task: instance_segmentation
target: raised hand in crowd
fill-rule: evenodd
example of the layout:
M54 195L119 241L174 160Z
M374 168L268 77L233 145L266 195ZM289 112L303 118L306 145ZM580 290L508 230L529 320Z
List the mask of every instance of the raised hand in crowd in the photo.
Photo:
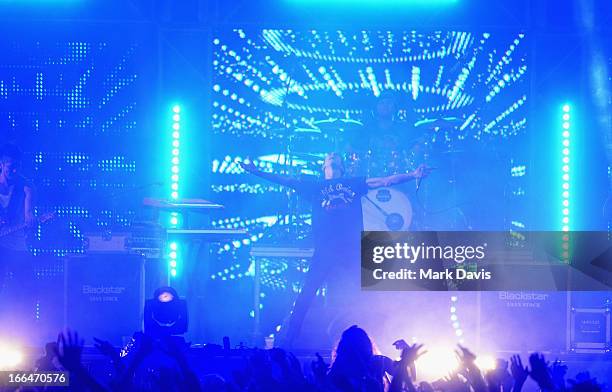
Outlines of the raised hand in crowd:
M562 361L556 360L550 367L550 372L552 380L556 390L562 391L566 389L566 382L565 378L567 374L568 368Z
M56 348L56 355L61 365L70 372L79 370L82 366L81 360L84 341L80 339L77 332L73 332L67 329L66 332L59 333Z
M110 360L114 367L117 372L122 372L124 369L119 352L110 342L96 338L94 336L94 346L101 354L105 356Z
M57 345L55 349L55 353L62 367L70 373L70 383L72 388L81 391L106 391L89 373L82 364L82 354L84 341L79 337L77 332L67 330L58 335Z
M477 358L475 354L465 347L457 344L458 348L454 351L460 364L460 368L477 368L475 365L476 358Z
M94 347L102 354L112 360L120 359L119 352L110 342L96 338L94 336Z
M130 390L132 387L135 374L137 369L145 359L145 358L153 352L153 343L151 338L141 332L137 332L133 334L132 341L128 346L129 348L127 355L129 358L126 367L122 366L122 370L115 377L112 384L116 390Z
M168 337L165 341L165 345L164 350L169 356L175 360L178 365L184 381L183 384L187 390L196 392L201 390L198 378L194 371L192 369L187 358L187 354L190 344L186 342L181 338Z
M293 354L279 348L274 348L267 351L271 362L277 374L276 381L287 390L295 390L297 391L306 389L306 382L299 362Z
M476 355L466 348L458 344L458 348L455 352L459 362L459 371L468 381L475 392L486 392L489 390L480 370L475 363L476 359Z
M423 344L418 344L408 345L404 340L399 340L394 343L394 347L402 349L400 360L396 365L396 369L388 392L412 391L416 391L409 369L415 369L414 368L414 364L417 359L427 351L421 351Z
M530 375L533 380L536 381L542 391L555 391L555 387L550 372L548 365L543 355L538 353L534 353L529 356L530 368L531 368Z
M417 390L419 392L434 392L434 388L433 388L432 384L422 381L424 382L420 382L418 387Z
M512 389L512 392L520 392L525 382L529 375L529 371L527 367L522 365L522 361L519 355L513 355L510 359L510 370L514 381Z
M50 342L45 345L45 355L36 361L35 370L40 371L54 371L58 370L58 364L56 364L57 358L56 354L57 348L57 342Z
M491 369L485 373L485 378L489 392L502 392L502 384L500 379L496 371L496 369Z
M265 350L255 350L255 352L250 356L246 376L247 383L244 389L256 391L262 391L267 390L274 391L279 390L280 386L275 381L273 374L272 364Z
M408 365L413 365L419 357L426 353L428 351L421 351L424 345L422 344L414 344L412 345L406 345L402 350L401 356L401 360Z
M394 341L393 345L396 349L403 353L404 349L409 349L411 348L405 340L401 339ZM410 375L412 379L416 379L416 369L415 364L416 358L412 360L408 360L409 364L409 367ZM417 355L420 356L426 353L426 351L422 352ZM420 345L419 348L420 349L424 345Z
M496 360L495 368L487 372L486 377L488 385L490 391L499 391L508 392L512 389L513 381L512 375L508 372L508 361L501 359Z
M327 373L329 370L329 365L327 364L319 353L316 353L316 358L318 359L312 361L310 365L311 369L314 379L314 381L317 386L322 386L326 384L327 378Z
M416 387L415 361L426 352L421 344L408 345L404 340L394 341L394 346L402 352L398 362L381 355L374 355L374 346L366 332L354 325L344 332L330 367L318 353L310 365L313 378L305 376L299 361L293 354L279 348L250 351L246 367L227 381L215 374L202 375L202 384L197 373L189 364L189 345L182 338L172 337L153 338L141 332L135 334L130 348L126 348L127 356L121 357L118 351L108 342L94 337L96 349L116 363L117 373L109 382L110 389L106 389L90 375L82 362L83 341L76 332L68 331L59 334L57 343L47 345L47 354L38 363L38 368L49 367L57 359L62 368L70 372L70 382L72 390L85 391L123 391L142 390L228 392L384 392L521 392L528 377L532 378L544 392L602 392L602 386L587 373L579 373L575 380L569 379L566 387L567 366L559 361L549 364L542 354L534 353L529 358L529 368L523 364L520 356L514 355L508 361L497 360L495 368L484 376L476 364L476 355L463 346L458 346L456 354L460 364L456 372L431 384L422 382Z
M441 380L435 382L434 386L436 390L440 390L446 392L470 392L471 390L469 383L465 379L461 378L457 372L454 372L445 377Z

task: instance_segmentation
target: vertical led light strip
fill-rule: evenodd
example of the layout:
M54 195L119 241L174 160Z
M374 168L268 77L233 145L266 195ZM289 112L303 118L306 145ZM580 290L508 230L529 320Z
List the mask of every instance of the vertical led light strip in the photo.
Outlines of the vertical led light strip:
M566 104L562 108L562 164L561 169L562 204L561 208L562 216L562 231L566 232L570 230L570 161L570 156L571 144L570 146L571 128L570 105Z
M179 191L180 143L181 121L181 107L175 104L172 108L172 131L171 166L171 175L170 200L174 201L179 199ZM179 251L179 245L175 240L169 243L168 255L169 263L168 267L170 279L176 277ZM170 221L169 223L171 228L177 228L179 224L179 219L178 212L174 211L170 213Z
M458 301L458 297L454 295L450 297L451 302L450 311L450 320L454 329L456 335L459 340L458 341L459 344L464 344L463 331L461 328L459 320L457 313Z
M570 257L570 236L568 232L570 231L570 199L571 191L570 187L571 159L571 145L570 141L571 135L571 118L570 114L571 108L569 104L565 104L562 108L562 126L561 137L562 145L561 186L562 197L561 206L561 220L563 233L562 238L561 260L565 263L569 263Z

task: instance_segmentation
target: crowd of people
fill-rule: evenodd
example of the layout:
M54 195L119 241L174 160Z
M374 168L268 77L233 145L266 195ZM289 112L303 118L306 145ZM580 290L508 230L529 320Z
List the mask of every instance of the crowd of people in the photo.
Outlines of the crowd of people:
M352 326L344 331L332 353L330 364L317 353L309 363L300 362L292 353L279 348L249 350L243 365L228 371L224 375L199 372L190 356L189 344L181 337L154 338L141 332L136 333L128 346L119 349L104 341L96 339L96 347L112 364L113 372L105 379L95 379L82 359L83 341L75 331L65 331L60 334L56 343L47 344L45 356L37 361L35 370L42 371L64 370L70 372L70 389L77 391L132 391L275 392L384 392L435 392L520 392L529 377L545 392L598 392L606 389L586 372L580 373L567 380L568 366L556 361L549 364L541 353L532 353L525 364L518 354L507 360L498 359L494 369L484 371L477 366L476 355L463 346L458 346L456 352L459 365L456 370L447 376L434 382L419 381L418 369L414 362L427 350L422 344L409 345L402 339L394 343L401 354L396 361L378 354L374 344L366 332L357 326Z

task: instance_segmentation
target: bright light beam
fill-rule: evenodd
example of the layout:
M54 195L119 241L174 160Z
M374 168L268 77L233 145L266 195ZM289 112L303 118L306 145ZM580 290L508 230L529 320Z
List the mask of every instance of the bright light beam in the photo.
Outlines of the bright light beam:
M23 361L23 353L17 348L0 344L0 370L15 370Z

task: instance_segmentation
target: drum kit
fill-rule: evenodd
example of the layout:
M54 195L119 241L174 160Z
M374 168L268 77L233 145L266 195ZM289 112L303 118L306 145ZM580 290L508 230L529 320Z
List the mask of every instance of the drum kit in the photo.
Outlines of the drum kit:
M343 155L347 176L382 177L414 170L419 164L424 164L437 170L423 181L423 185L418 187L413 183L395 187L387 187L370 190L362 200L362 206L365 230L403 231L408 230L423 230L434 229L426 223L430 214L441 214L451 209L454 202L452 198L456 187L455 170L445 166L453 166L456 161L465 159L464 151L436 142L436 135L441 129L458 126L462 120L455 118L447 118L423 121L413 124L396 124L393 132L382 132L368 128L359 120L330 118L313 122L310 128L300 128L288 129L286 163L292 166L292 172L296 174L315 174L320 173L321 164L327 152L338 152ZM430 197L430 195L444 195L444 201L440 202L438 197ZM435 178L437 172L444 173L445 178Z

